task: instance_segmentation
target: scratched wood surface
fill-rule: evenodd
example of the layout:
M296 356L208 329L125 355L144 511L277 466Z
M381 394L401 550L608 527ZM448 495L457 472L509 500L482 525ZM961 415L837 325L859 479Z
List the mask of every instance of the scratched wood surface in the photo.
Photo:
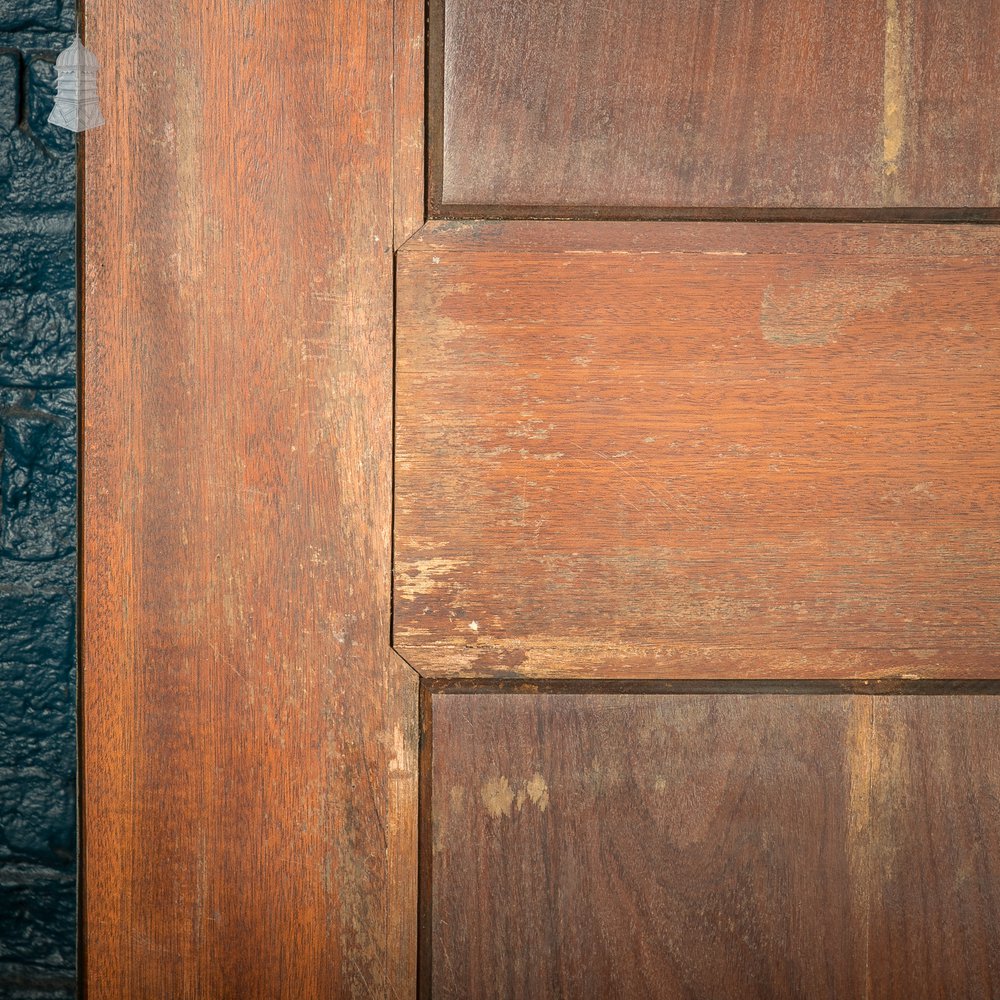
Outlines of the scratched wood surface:
M411 242L398 257L394 643L425 676L986 677L1000 675L1000 481L998 377L1000 362L999 236L983 227L560 223L440 224Z
M960 996L994 998L1000 993L1000 969L995 948L1000 870L997 865L998 761L993 734L1000 720L997 698L753 695L437 694L433 695L429 840L433 860L424 882L433 904L424 915L428 997L495 997L847 997L880 1000Z
M406 997L415 986L415 675L388 649L391 449L393 183L392 5L192 2L158 5L87 0L91 44L102 65L102 103L108 125L86 136L83 329L82 574L84 977L90 999Z
M1000 205L1000 146L994 125L1000 114L1000 4L995 0L847 0L833 4L783 0L635 0L604 4L574 0L431 0L433 38L430 97L432 200L439 214L508 214L578 210L615 216L690 208L738 210L949 209L953 218Z

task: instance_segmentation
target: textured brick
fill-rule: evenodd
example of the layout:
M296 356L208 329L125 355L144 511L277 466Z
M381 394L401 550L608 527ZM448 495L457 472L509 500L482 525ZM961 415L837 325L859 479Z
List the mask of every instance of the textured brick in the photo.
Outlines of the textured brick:
M4 512L0 527L0 554L22 560L40 560L56 558L72 553L75 547L76 460L75 390L0 389L0 426L3 432L3 457L0 469L0 503Z
M75 337L76 301L75 287L38 290L32 292L12 291L0 299L0 386L29 386L43 388L73 387L75 380L76 350Z
M50 124L47 120L52 109L56 92L55 54L29 50L27 59L28 97L28 123L32 133L45 147L49 154L58 154L48 161L48 169L42 175L41 179L47 186L43 197L48 205L55 197L63 194L62 186L65 182L67 169L75 166L71 155L76 145L76 133ZM33 189L39 197L38 176L33 181Z
M0 243L6 251L0 255L0 288L31 291L64 286L67 266L73 267L75 259L75 221L73 215L67 212L51 213L39 212L16 214L6 207L0 218Z
M54 56L73 39L74 4L57 0L0 0L0 459L0 999L47 1000L75 996L75 621L76 567L75 244L76 136L47 124L55 90Z
M18 770L41 769L64 784L67 775L72 775L75 755L74 729L66 723L74 709L74 672L62 663L34 664L28 665L0 661L0 685L5 691L0 703L0 773L7 774L7 781L15 781ZM67 831L60 828L54 835L44 833L45 843L65 844ZM14 829L14 821L0 809L0 829ZM0 858L20 856L9 843L6 849L0 846ZM22 844L25 837L19 836L14 839ZM15 801L10 794L5 801Z
M0 879L5 905L0 908L0 991L4 984L5 962L17 963L20 967L16 970L22 982L33 972L36 977L41 970L72 972L75 946L75 884L70 874L33 866L10 866Z
M0 638L0 671L12 663L25 670L42 665L72 666L75 623L75 596L76 562L74 553L60 559L24 562L0 557ZM19 700L12 675L4 673L0 682L0 721L11 706L18 707ZM4 759L7 743L0 738L0 762ZM0 737L12 734L0 732Z
M0 129L0 193L5 207L4 217L16 222L18 209L42 216L61 211L72 220L75 202L75 160L76 134L47 123L54 102L56 74L54 63L56 51L28 49L22 55L27 87L25 128ZM18 104L16 93L8 94L8 102L0 111L8 120L16 115ZM0 70L5 63L0 59Z
M45 768L26 768L0 769L0 857L35 860L49 864L70 865L73 859L73 841L67 837L72 828L75 805L74 786L61 767L57 773Z
M75 557L70 556L63 559L39 563L19 561L0 557L0 623L0 663L40 664L63 663L71 656L74 620ZM1 690L0 698L6 698L7 690Z
M0 0L0 31L28 33L32 29L42 28L56 29L69 27L64 19L64 13L69 13L63 0Z
M20 55L16 49L0 49L0 132L8 132L16 127L18 121L19 99ZM9 174L9 165L0 164L0 182L6 170Z

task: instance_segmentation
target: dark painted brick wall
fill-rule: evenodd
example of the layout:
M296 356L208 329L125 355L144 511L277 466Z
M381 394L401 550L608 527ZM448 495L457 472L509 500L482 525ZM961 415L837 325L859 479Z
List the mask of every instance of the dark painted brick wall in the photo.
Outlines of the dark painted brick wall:
M53 0L0 0L0 998L27 1000L75 995L75 695L76 425L75 243L76 137L46 124L54 93L54 55L73 39L74 5Z

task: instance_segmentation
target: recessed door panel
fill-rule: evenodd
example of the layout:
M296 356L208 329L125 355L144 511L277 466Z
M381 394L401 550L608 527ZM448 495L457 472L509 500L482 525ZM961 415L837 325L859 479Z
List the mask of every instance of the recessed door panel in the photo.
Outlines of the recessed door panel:
M397 284L397 402L394 631L396 647L424 673L496 676L969 678L996 676L1000 668L1000 403L1000 243L991 231L972 227L774 226L513 224L434 228L399 254Z
M995 125L1000 113L1000 10L994 0L845 0L823 4L797 0L633 0L596 4L584 0L437 0L432 5L432 200L444 214L515 214L542 210L614 217L712 210L747 213L852 210L961 218L1000 206L1000 150Z

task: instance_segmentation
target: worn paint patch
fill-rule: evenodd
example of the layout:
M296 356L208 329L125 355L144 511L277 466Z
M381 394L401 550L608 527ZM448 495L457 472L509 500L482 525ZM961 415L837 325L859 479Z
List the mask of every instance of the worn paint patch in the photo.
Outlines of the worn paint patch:
M769 342L785 346L820 345L832 342L857 315L877 309L906 287L906 283L900 278L872 278L854 275L829 277L788 286L771 285L765 289L762 300L760 322L761 335Z
M549 791L547 783L543 776L536 772L526 784L526 790L528 798L544 813L549 803Z
M515 793L507 777L502 776L498 778L487 782L481 787L481 798L490 816L496 819L510 816L515 799Z
M531 778L518 786L512 785L507 777L503 776L485 783L481 790L481 798L490 816L496 819L503 817L510 817L513 811L520 811L526 802L532 802L542 813L547 809L549 802L549 787L544 777L536 772Z
M450 576L458 569L467 564L468 560L440 557L436 557L400 564L394 583L396 597L401 600L412 601L419 597L430 593L446 578Z
M389 761L388 770L392 772L400 772L405 775L411 775L416 773L417 765L416 749L412 739L408 739L406 734L400 726L394 726L390 745L395 756Z
M899 201L902 197L899 172L907 125L907 97L909 90L909 61L906 26L902 14L899 0L886 0L883 89L883 163L884 193L891 203Z

